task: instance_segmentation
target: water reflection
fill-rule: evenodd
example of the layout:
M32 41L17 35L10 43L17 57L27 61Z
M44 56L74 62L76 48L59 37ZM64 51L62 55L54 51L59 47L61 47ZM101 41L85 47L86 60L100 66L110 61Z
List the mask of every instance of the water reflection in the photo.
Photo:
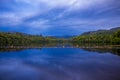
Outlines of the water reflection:
M74 46L71 44L52 44L54 45L49 44L47 45L42 46L44 47L32 47L34 46L30 47L26 47L22 48L23 47L19 48L0 48L0 52L14 52L23 50L28 49L37 49L41 50L43 48L80 48L86 51L94 52L103 53L108 53L106 52L120 56L120 47L111 47L111 48L104 46L96 46L98 47L94 46Z
M119 77L120 71L120 57L110 53L119 53L119 50L109 50L102 49L104 50L98 49L94 49L82 48L84 49L78 48L43 48L41 49L21 49L16 51L14 50L9 52L3 51L5 52L0 52L0 80L120 80L120 75ZM105 54L100 54L100 53L104 53Z
M12 52L16 51L14 52L24 50L23 48L10 48L4 49L6 48L0 48L0 52Z
M120 56L120 48L110 48L112 49L106 48L81 48L87 51L93 52L104 53L109 53L114 54Z

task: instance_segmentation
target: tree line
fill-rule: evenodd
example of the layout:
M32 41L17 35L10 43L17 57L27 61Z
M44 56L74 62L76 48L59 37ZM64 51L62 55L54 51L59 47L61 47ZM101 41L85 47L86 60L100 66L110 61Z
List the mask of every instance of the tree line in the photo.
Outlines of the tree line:
M116 31L115 33L111 34L101 34L97 35L99 34L91 35L87 35L83 36L85 35L79 36L72 38L72 42L80 44L81 43L82 44L83 42L83 44L87 43L91 43L95 44L93 43L100 44L106 44L119 45L120 43L120 30Z
M54 42L61 42L65 41L63 40L48 36L44 37L41 35L31 35L22 33L14 32L16 33L8 32L0 32L0 46L44 46L42 45Z
M105 34L87 35L77 36L70 39L59 38L48 36L44 37L41 35L31 35L22 33L14 32L16 33L12 32L14 33L10 32L0 32L0 46L43 46L43 45L51 43L56 44L60 43L61 44L67 43L71 43L75 44L74 43L79 45L80 43L80 45L83 44L83 45L88 44L106 44L111 45L109 44L114 45L120 45L120 30L116 31L115 33L111 34Z

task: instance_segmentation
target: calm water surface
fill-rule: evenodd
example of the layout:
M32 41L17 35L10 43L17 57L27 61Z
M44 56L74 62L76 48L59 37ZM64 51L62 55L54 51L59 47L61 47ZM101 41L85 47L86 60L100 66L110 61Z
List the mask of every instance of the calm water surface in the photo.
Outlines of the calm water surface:
M118 55L120 50L119 49L113 50L108 50L90 49L71 48L43 48L41 49L31 49L13 50L1 50L0 53L0 80L120 80L120 56Z

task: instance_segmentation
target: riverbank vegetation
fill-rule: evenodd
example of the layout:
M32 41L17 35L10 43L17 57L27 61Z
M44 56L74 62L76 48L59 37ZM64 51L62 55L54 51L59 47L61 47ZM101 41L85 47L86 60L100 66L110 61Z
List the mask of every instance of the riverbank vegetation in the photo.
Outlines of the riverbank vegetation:
M1 49L3 46L4 48L9 47L13 47L18 46L18 47L22 46L27 47L42 47L46 45L46 43L48 47L48 45L51 46L55 46L57 44L59 46L61 46L61 44L67 46L69 46L65 44L69 43L72 44L74 46L86 46L101 45L99 46L104 45L120 45L120 28L118 28L120 27L108 30L101 30L89 32L83 33L82 35L70 38L59 38L50 36L34 35L27 34L23 33L15 32L0 32L0 45Z
M60 39L53 37L48 36L44 37L41 35L31 35L22 33L14 32L16 33L6 32L0 32L0 46L3 46L1 47L6 46L4 47L9 46L43 46L44 44L55 43L60 43L64 41L64 42L67 40L63 39Z
M72 39L73 43L80 44L99 44L104 45L102 44L107 45L120 45L120 30L119 29L115 31L112 33L108 33L110 34L106 33L106 31L103 32L103 31L100 33L95 32L97 33L88 32L90 33L88 34L87 34L83 35L85 34L75 37Z

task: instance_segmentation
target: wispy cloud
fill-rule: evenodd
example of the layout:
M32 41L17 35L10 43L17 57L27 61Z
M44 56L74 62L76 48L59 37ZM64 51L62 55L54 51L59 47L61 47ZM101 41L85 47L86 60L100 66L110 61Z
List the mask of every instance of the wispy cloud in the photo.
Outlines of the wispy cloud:
M82 31L86 31L92 29L110 28L115 26L119 26L120 24L120 1L116 0L1 0L0 3L1 3L0 8L0 28L3 26L7 26L7 27L11 26L22 28L26 28L28 32L33 30L35 32L36 30L37 34L39 32L41 33L40 29L41 31L42 29L42 33L49 34L51 33L51 29L56 29L60 35L60 31L57 30L60 29L65 29L68 34L70 34L69 30L73 29L73 33L75 32L79 33ZM11 27L11 28L12 29L14 27ZM17 31L19 31L18 29ZM57 33L56 31L55 33ZM6 29L7 31L7 28Z

